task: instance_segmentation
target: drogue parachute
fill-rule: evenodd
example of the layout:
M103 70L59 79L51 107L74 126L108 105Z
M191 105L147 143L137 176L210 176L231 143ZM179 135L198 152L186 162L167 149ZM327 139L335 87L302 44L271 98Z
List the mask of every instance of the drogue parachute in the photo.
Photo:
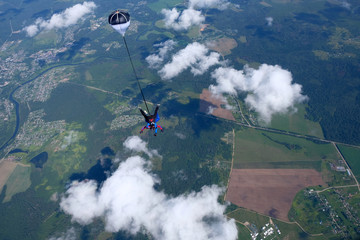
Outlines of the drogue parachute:
M130 25L130 14L127 12L119 10L115 10L109 15L108 20L109 24L118 32L124 36L127 29Z

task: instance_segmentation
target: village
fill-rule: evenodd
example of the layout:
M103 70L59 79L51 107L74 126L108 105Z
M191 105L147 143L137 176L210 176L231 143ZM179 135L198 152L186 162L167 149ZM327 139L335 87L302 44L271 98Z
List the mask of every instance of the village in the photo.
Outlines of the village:
M335 234L339 234L345 239L350 238L349 232L347 228L347 224L344 223L344 219L347 221L352 222L352 225L356 226L360 226L360 218L356 211L349 203L350 199L354 196L350 193L343 192L339 189L333 188L334 189L329 188L324 191L316 191L313 189L308 190L304 190L304 195L310 200L316 204L320 212L322 212L322 215L326 216L326 219L322 219L317 223L324 226L331 226L331 231ZM357 227L357 232L360 233L360 227Z

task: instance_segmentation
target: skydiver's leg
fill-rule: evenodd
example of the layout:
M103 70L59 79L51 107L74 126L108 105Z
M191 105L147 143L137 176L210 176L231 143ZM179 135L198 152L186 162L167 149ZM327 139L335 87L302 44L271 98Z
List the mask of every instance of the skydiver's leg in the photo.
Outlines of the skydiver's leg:
M158 104L157 104L153 115L156 116L160 105Z
M140 108L139 109L140 111L143 116L146 117L146 115L144 111Z
M139 109L141 113L145 119L145 120L148 124L149 120L148 117L144 111L140 108Z
M140 133L143 133L144 129L149 129L150 128L150 124L148 122L147 125L146 125L141 129Z
M160 120L160 118L158 114L158 110L160 105L158 103L157 105L153 116L155 117L155 123Z
M157 126L156 123L154 129L155 127L155 131L154 136L158 135L157 134Z
M159 121L160 119L158 112L155 117L155 123Z

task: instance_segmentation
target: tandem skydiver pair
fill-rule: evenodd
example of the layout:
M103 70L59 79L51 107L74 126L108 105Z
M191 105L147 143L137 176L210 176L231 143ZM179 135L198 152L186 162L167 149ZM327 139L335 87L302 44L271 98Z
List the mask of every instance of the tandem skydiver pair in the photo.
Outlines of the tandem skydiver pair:
M160 119L158 112L159 106L159 104L156 105L155 111L153 115L148 115L145 111L140 108L139 109L141 113L144 117L146 122L147 122L147 126L146 124L141 130L140 133L143 133L143 130L146 129L150 129L155 130L154 136L157 136L157 128L160 128L161 132L163 132L163 128L159 125L157 123Z
M140 132L141 133L143 133L143 130L146 129L155 130L154 136L158 135L157 134L157 128L160 128L161 132L164 129L159 125L157 123L160 119L159 115L158 114L159 105L157 105L155 111L153 115L149 115L146 113L149 112L148 106L144 95L140 85L139 79L136 73L129 50L127 44L125 37L125 33L127 29L130 25L130 15L129 13L125 11L116 10L110 14L108 18L108 21L111 26L118 32L122 35L124 43L125 44L130 61L132 68L138 84L139 89L146 107L147 111L147 112L143 110L139 108L141 113L144 117L147 124L147 125L142 128Z

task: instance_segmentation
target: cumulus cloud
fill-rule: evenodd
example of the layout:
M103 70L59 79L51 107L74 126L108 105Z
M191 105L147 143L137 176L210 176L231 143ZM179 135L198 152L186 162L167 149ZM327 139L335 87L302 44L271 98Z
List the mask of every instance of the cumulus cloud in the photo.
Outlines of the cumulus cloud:
M159 183L158 177L151 173L149 165L145 159L139 156L133 156L122 162L114 173L106 180L101 188L97 190L97 183L92 181L73 184L67 191L60 204L63 211L72 216L72 220L82 224L89 224L97 217L104 217L106 231L115 232L122 230L134 234L145 228L155 239L221 239L237 239L237 231L234 219L229 220L224 216L225 206L218 203L217 199L223 190L216 186L204 186L200 192L194 192L176 197L169 196L154 189L154 185ZM124 144L134 150L133 144Z
M212 66L219 64L221 64L220 59L220 54L215 52L210 52L209 54L209 49L205 45L195 42L190 44L189 44L183 49L173 55L171 61L163 66L159 71L161 78L167 80L177 76L183 71L189 68L194 75L200 75L204 73Z
M271 17L266 17L265 20L267 21L267 25L270 26L272 26L273 22L273 18Z
M172 40L167 40L167 41L157 44L154 45L154 47L159 47L158 52L159 53L150 55L144 59L148 62L149 66L149 67L154 69L159 68L167 56L169 51L171 51L174 47L176 44L176 42Z
M278 113L285 113L291 110L295 110L294 105L304 101L308 98L300 93L302 86L292 82L292 76L290 72L277 65L273 66L265 64L262 64L259 69L255 69L245 66L244 70L239 71L235 69L227 67L221 67L217 69L212 73L212 77L216 79L217 85L210 85L209 90L216 95L222 95L223 93L234 94L236 95L239 92L248 92L245 102L253 109L258 112L260 117L265 123L269 123L273 114Z
M64 28L76 24L80 20L85 17L85 15L93 12L97 5L93 2L83 2L83 4L77 4L71 7L66 9L62 12L57 14L52 15L52 16L49 20L45 20L41 18L37 19L34 24L28 26L23 29L27 34L30 38L34 36L41 31L45 30L49 30L59 28Z
M159 152L155 149L151 150L150 151L147 147L147 143L137 136L130 136L132 137L128 137L123 144L127 149L132 150L139 153L139 152L143 152L149 156L150 158L154 156L161 156L157 153Z
M189 7L192 8L217 8L221 10L223 10L227 8L230 3L226 0L190 0L189 3Z
M36 35L39 31L38 22L39 24L41 20L37 19L35 22L35 24L25 27L24 29L29 37L32 37Z
M165 16L164 17L165 27L169 28L173 28L173 29L178 31L181 30L186 30L190 28L191 26L195 25L199 25L205 21L205 17L202 15L201 11L196 10L191 8L183 10L182 12L177 11L177 10L178 9L174 8L172 10L166 9L162 9L161 13Z
M176 8L170 9L172 10L166 9L162 9L161 13L165 16L164 17L165 27L173 29L177 31L185 30L189 29L192 25L199 25L205 21L205 17L200 10L195 9L214 8L218 8L219 10L223 10L227 8L230 3L226 0L189 0L188 8L180 12Z

